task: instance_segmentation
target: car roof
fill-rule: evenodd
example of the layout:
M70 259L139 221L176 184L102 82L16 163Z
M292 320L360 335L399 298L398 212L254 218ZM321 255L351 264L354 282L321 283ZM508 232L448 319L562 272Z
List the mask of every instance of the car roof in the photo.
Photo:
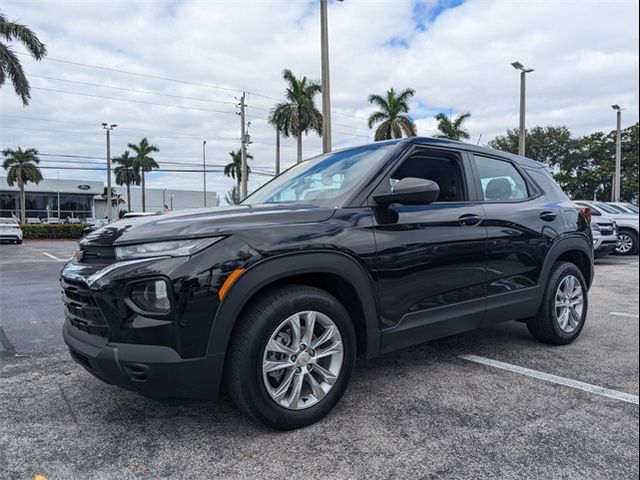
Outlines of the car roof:
M521 156L498 150L482 146L464 142L455 141L447 139L431 137L413 137L375 142L375 145L402 145L404 146L412 144L427 146L445 147L481 154L492 156L496 156L511 160L523 167L541 169L545 168L544 163ZM370 146L372 144L360 145L360 147Z

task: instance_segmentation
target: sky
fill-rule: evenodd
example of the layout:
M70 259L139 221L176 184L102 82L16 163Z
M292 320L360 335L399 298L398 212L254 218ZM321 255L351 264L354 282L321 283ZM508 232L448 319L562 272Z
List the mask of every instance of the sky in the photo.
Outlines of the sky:
M166 171L202 168L202 142L207 140L206 157L209 170L218 170L230 160L229 151L239 148L240 122L236 107L241 91L246 91L252 173L248 189L256 189L274 173L275 133L266 120L273 105L284 98L283 68L319 81L321 72L319 2L308 0L55 1L3 0L1 9L9 19L29 25L48 47L48 57L38 63L18 44L13 44L32 85L31 105L23 107L8 81L0 90L0 148L35 147L41 152L42 166L59 168L60 179L105 180L104 170L77 170L73 167L104 168L106 151L103 122L119 124L112 134L111 150L114 157L145 136L161 150L155 156L161 169L147 176L148 187L202 190L202 173ZM510 64L516 60L536 70L527 77L527 125L567 125L576 136L616 127L612 103L624 106L623 127L639 121L639 14L637 1L395 0L329 0L329 26L333 138L334 148L365 144L374 139L366 119L375 109L366 101L369 94L410 87L416 90L410 113L423 137L436 134L435 114L473 113L466 125L472 142L483 144L518 124L519 76ZM235 182L218 172L207 173L207 187L223 196ZM282 139L282 163L285 168L295 163L295 138ZM321 153L321 139L313 133L303 138L304 158ZM58 169L43 169L44 176L57 177Z

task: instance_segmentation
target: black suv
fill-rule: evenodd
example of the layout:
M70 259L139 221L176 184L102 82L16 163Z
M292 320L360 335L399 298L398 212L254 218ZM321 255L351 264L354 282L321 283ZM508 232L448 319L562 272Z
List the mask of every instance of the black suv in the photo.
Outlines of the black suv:
M393 350L508 320L522 320L536 339L553 344L566 344L578 337L587 316L587 293L593 278L593 256L590 224L538 162L492 150L445 140L410 138L337 151L299 163L254 192L241 205L120 220L88 234L80 243L76 257L64 267L60 275L67 315L63 335L73 358L95 376L107 382L157 398L214 398L223 385L241 411L275 428L290 429L310 424L330 412L346 390L357 357L371 358Z

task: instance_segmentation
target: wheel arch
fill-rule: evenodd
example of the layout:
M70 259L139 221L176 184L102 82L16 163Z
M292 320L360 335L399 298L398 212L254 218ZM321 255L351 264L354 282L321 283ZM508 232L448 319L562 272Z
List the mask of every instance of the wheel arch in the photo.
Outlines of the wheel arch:
M284 284L303 284L323 289L337 298L347 310L352 318L356 332L358 352L359 356L370 358L378 355L380 343L378 321L377 304L372 281L364 267L349 255L339 252L307 252L279 256L262 260L249 268L237 279L222 301L214 319L208 342L208 353L224 353L243 311L254 298L272 288Z
M592 284L594 275L593 260L593 249L586 239L579 237L571 237L562 240L554 245L549 252L544 263L541 278L541 285L546 285L552 268L555 263L559 261L567 261L576 265L581 270L589 289Z

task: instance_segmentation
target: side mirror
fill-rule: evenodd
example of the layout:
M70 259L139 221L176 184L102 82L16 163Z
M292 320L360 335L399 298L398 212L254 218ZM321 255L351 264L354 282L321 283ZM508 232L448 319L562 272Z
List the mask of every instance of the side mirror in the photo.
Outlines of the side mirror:
M440 189L437 183L433 181L425 179L412 177L406 177L399 181L392 190L390 194L375 195L374 198L378 203L385 205L396 203L412 205L429 204L435 202L438 198L440 193Z

